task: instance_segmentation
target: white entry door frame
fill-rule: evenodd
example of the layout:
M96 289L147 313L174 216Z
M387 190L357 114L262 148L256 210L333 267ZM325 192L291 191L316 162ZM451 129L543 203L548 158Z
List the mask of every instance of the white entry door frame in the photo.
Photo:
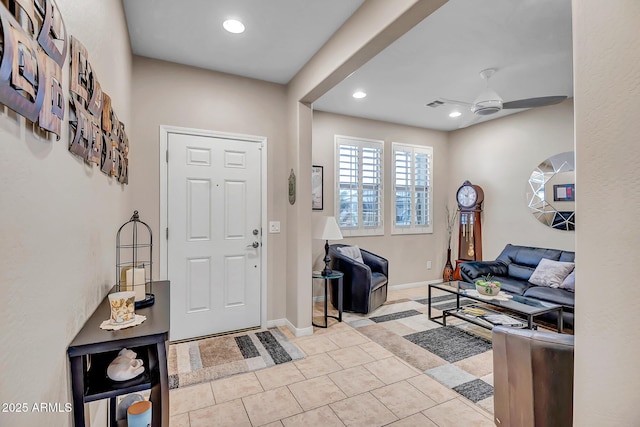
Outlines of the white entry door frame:
M159 264L160 280L168 280L168 242L167 238L168 220L168 163L167 159L169 134L179 134L218 138L261 144L261 167L262 171L261 182L261 226L262 238L260 287L261 291L260 306L261 313L260 318L261 328L267 328L267 300L268 254L267 202L268 198L267 173L267 141L266 137L189 128L161 125L160 132L159 162L160 168L160 234L159 238L160 260Z

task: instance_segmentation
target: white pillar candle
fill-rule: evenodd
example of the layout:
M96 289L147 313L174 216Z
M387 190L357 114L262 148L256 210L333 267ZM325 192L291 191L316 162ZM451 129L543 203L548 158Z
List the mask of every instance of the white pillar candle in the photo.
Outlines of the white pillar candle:
M135 301L143 301L146 297L145 274L145 267L134 267L126 271L126 279L127 289L132 289L135 293Z

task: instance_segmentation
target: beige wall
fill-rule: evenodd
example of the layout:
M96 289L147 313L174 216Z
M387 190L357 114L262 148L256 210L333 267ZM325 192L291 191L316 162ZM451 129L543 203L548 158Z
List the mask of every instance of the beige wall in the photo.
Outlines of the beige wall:
M0 334L0 402L25 402L30 404L42 402L71 403L67 350L68 345L115 281L115 232L130 216L129 198L132 187L122 186L99 171L97 167L89 167L69 152L66 119L60 141L38 139L26 123L7 109L0 108L0 262L0 280L3 304ZM85 45L91 63L105 92L111 96L114 110L129 132L133 124L130 113L131 57L127 29L121 2L96 0L83 1L57 0L69 35L74 35ZM11 415L0 412L0 425L31 426L71 426L71 415L64 413ZM68 99L69 67L66 63L63 70L63 92ZM131 168L136 168L136 139L132 138Z
M529 110L449 133L450 148L448 184L449 203L455 206L455 195L458 188L466 180L481 186L485 197L482 217L483 259L495 259L507 243L570 250L574 250L575 232L554 230L540 223L529 211L526 193L530 174L542 161L556 154L574 150L573 123L573 100L568 100L558 105ZM454 237L454 257L457 257L457 238ZM577 190L581 195L585 188L577 185ZM576 221L581 222L579 214Z
M162 236L159 230L159 126L165 125L262 136L267 137L268 155L267 177L268 187L267 214L269 220L281 221L281 234L269 234L265 229L263 239L267 239L268 249L268 271L267 320L285 319L285 289L286 273L283 254L286 250L286 206L288 206L286 184L287 180L285 142L286 138L285 105L285 88L281 85L135 56L133 60L132 95L133 125L131 131L131 139L136 142L136 158L144 159L131 168L130 175L134 207L151 227L155 235ZM155 251L154 275L158 274L159 251Z
M318 221L320 217L334 215L335 180L334 153L335 147L334 138L336 134L384 141L384 236L351 237L335 243L354 244L385 257L389 260L390 270L389 284L394 285L421 282L441 278L446 256L446 213L445 209L448 193L448 178L449 150L447 142L447 133L443 132L366 119L315 111L313 118L313 164L323 166L324 178L324 211L313 211L313 220ZM433 203L434 232L430 234L402 235L391 235L391 226L395 213L391 206L392 202L391 142L434 147L433 175L434 188ZM314 270L323 267L324 241L313 240ZM432 260L432 270L427 270L427 260Z
M286 288L288 321L298 335L312 333L311 320L311 273L312 267L311 238L311 181L312 111L310 105L334 85L346 77L430 14L448 0L400 0L392 2L365 2L290 81L287 87L287 123L288 129L287 152L287 170L293 169L298 179L298 202L287 208L287 281Z
M577 159L576 177L578 218L576 236L577 305L574 404L574 426L639 426L640 422L638 353L640 349L640 288L635 282L640 235L635 215L640 206L638 167L640 160L640 121L638 115L640 90L640 3L636 0L618 0L607 2L596 0L573 0L575 110ZM613 289L616 296L611 304L603 295Z

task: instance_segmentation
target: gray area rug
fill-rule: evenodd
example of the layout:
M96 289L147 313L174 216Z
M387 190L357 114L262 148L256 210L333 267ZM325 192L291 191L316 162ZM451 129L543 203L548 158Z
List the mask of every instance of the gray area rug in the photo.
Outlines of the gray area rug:
M492 349L492 345L489 340L459 329L454 326L447 326L415 333L403 336L404 338L437 355L450 363L454 363L472 356L488 351Z
M177 388L222 378L240 373L252 371L304 358L304 353L294 344L276 327L268 330L251 332L207 338L170 345L168 356L169 389Z

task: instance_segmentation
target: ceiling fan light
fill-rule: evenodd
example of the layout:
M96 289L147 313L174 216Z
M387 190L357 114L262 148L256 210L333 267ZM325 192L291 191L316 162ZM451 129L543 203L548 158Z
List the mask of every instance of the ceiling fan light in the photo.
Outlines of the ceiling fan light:
M502 101L498 100L490 100L488 101L484 101L474 104L472 108L472 112L477 115L484 116L494 114L502 110Z
M471 109L473 113L477 115L484 116L494 114L502 110L503 106L503 102L500 96L493 90L487 87L476 99Z

